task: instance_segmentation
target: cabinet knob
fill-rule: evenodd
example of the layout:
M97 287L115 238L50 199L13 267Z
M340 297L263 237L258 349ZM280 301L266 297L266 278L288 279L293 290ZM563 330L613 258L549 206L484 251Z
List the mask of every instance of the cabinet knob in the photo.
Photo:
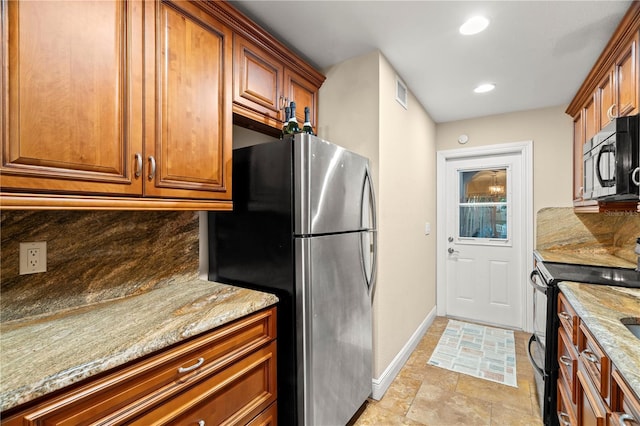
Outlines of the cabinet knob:
M585 359L592 363L598 363L598 359L594 353L588 349L584 349L581 353L581 355L583 355Z
M288 98L283 95L281 95L279 99L280 99L280 109L282 109L283 110L287 105L288 107L289 101L288 103Z
M571 366L572 366L572 359L564 355L563 355L559 357L559 361L563 364L570 367Z
M199 420L198 422L198 426L205 426L205 421L203 420Z
M636 419L631 415L626 413L624 414L622 414L619 418L619 426L627 426L626 420L632 423L637 423Z
M571 426L570 417L567 413L563 412L559 412L558 415L560 422L563 426Z

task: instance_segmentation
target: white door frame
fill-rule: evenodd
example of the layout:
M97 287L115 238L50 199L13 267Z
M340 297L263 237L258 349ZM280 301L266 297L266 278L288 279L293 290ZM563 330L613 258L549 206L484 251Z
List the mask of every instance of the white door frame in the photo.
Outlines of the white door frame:
M511 143L491 145L474 148L465 148L437 151L437 266L436 277L437 283L436 290L437 316L446 316L446 282L445 278L447 241L446 236L446 198L445 194L446 186L446 164L448 160L468 158L472 157L517 154L521 155L523 166L521 172L522 191L524 191L525 204L522 208L524 230L522 234L524 243L519 254L522 260L523 270L521 276L522 321L525 331L531 332L533 327L533 292L529 291L528 276L533 267L533 141L524 141Z

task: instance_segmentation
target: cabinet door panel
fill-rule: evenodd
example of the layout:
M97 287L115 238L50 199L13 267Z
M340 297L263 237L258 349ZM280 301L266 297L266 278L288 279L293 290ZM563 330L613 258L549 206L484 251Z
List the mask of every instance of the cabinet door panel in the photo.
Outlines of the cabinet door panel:
M287 96L290 101L294 101L296 104L296 116L301 128L304 121L304 107L308 106L310 109L310 119L315 131L317 131L317 101L318 89L307 80L303 78L296 73L290 70L285 70L285 96Z
M155 52L156 64L151 63L155 76L148 76L148 89L155 90L156 96L149 98L156 103L147 117L149 133L145 148L147 172L144 195L214 199L230 199L231 169L231 100L230 96L231 80L231 31L194 5L186 2L178 2L180 8L170 3L163 2L156 6L157 24ZM156 168L153 178L152 161L151 156L155 160ZM156 127L149 129L154 122ZM155 87L149 85L155 81Z
M598 132L599 128L599 118L596 107L595 96L593 96L590 100L585 106L583 112L584 119L585 123L585 141L590 139Z
M574 116L574 136L573 157L574 161L573 168L574 175L573 176L573 197L575 201L582 201L584 189L583 174L583 146L585 142L584 133L584 123L582 111L581 110L575 118Z
M281 99L284 70L284 66L269 54L238 35L235 35L234 44L235 65L234 76L234 102L274 120L282 120L281 109L284 105L284 99Z
M632 115L638 113L639 91L640 87L638 81L639 77L637 67L637 58L638 36L636 36L622 56L617 61L615 68L617 87L617 115L622 116Z
M599 123L598 130L607 125L616 114L616 108L614 96L614 74L611 70L605 77L598 86L597 93L599 101Z
M141 150L141 126L139 120L142 111L141 62L127 53L141 46L141 8L139 2L107 1L85 1L80 2L7 2L3 11L3 19L8 28L8 35L2 44L4 58L8 59L7 75L3 79L3 105L7 113L3 134L2 171L2 187L7 188L22 188L36 190L56 190L94 192L141 193L142 184L132 177L133 154Z

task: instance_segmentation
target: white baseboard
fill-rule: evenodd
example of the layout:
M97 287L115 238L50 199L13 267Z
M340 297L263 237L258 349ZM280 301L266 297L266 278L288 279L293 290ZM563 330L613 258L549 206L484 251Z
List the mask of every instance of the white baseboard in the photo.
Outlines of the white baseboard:
M434 307L427 316L401 350L387 367L379 378L373 378L372 383L372 393L371 397L376 400L380 400L382 398L394 379L400 371L423 336L436 317L436 307Z

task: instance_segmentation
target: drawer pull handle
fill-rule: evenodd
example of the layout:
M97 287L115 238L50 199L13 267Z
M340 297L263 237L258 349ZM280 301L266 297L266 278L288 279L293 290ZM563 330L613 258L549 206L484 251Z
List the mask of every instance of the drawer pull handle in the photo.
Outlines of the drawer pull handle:
M560 355L559 361L563 364L570 367L571 365L572 367L572 359L566 356L562 355L561 357Z
M633 416L629 414L625 413L626 414L622 414L619 418L619 425L622 426L627 426L626 421L629 421L633 423L637 423L637 422Z
M584 349L581 353L587 360L593 363L598 363L598 359L594 353L588 349Z
M571 426L570 417L567 413L563 412L559 412L558 415L560 422L563 426Z
M156 161L154 157L149 155L148 160L150 164L150 171L148 177L149 180L153 180L155 176L156 170Z
M135 172L134 174L136 178L140 177L140 176L142 172L142 161L143 163L142 155L139 153L135 153L135 157L136 165Z
M181 367L178 369L178 373L184 373L192 371L196 369L201 366L204 362L204 358L200 357L194 365L187 367Z
M558 316L563 319L567 321L570 321L571 319L571 314L570 316L567 312L563 311L563 312L558 313Z

